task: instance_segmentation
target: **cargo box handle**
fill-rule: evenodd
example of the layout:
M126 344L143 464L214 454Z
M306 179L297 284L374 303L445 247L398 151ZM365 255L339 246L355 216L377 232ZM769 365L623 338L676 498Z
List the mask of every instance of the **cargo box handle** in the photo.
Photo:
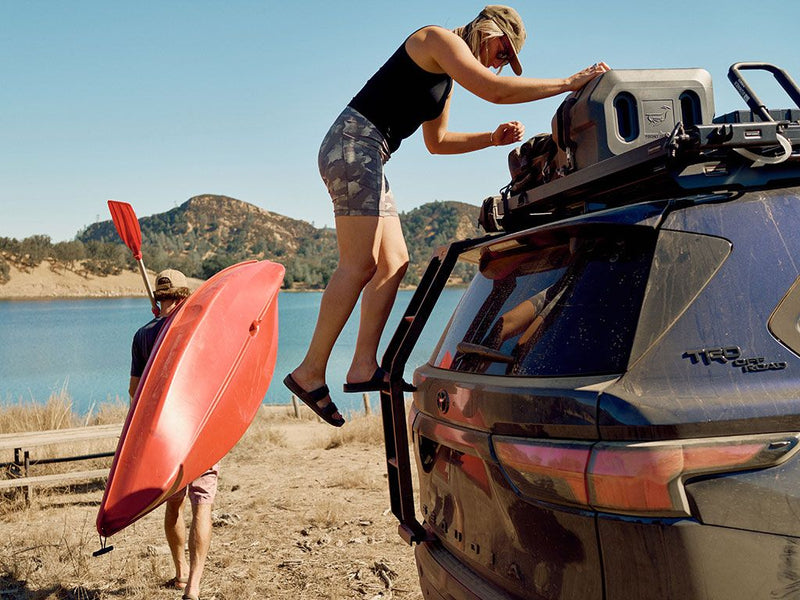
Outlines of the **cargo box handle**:
M790 97L798 108L800 108L800 89L788 74L782 69L769 63L753 62L742 62L733 64L729 69L728 77L734 87L746 102L749 108L765 122L774 120L768 110L741 75L740 70L762 70L770 72L783 89Z

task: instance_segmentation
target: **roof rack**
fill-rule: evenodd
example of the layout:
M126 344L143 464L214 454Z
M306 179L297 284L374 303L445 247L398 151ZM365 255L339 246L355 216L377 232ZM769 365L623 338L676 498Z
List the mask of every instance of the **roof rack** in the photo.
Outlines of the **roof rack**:
M709 124L686 125L679 120L667 137L642 142L639 146L569 172L569 148L565 167L550 180L539 185L514 185L521 179L531 180L530 174L515 179L498 195L484 200L479 221L486 232L515 231L577 215L645 201L719 192L800 184L800 89L782 69L766 63L735 63L727 75L752 110L729 113L716 118ZM797 105L798 109L768 110L741 76L741 70L756 69L769 71ZM610 105L615 99L603 98ZM542 168L539 162L531 167ZM615 87L612 92L620 95Z

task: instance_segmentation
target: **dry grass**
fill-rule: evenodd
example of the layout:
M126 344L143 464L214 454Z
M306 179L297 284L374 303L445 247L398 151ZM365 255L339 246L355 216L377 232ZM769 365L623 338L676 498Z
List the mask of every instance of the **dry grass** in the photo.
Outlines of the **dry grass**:
M37 431L68 428L91 425L118 423L124 421L128 408L128 403L117 398L115 401L92 406L86 415L81 416L74 412L72 400L66 389L66 385L59 392L52 394L44 404L33 401L22 401L6 405L0 406L0 434L30 431Z
M0 408L0 433L11 433L25 431L32 431L68 428L78 426L78 418L72 409L72 400L64 388L59 392L52 394L45 404L23 401Z
M124 423L129 409L129 402L118 398L113 402L100 403L99 407L92 406L87 415L82 419L85 426L118 423Z
M307 600L372 599L421 600L412 550L396 535L397 523L389 510L380 416L348 415L348 424L339 431L319 423L311 411L301 406L298 420L291 405L285 407L263 406L244 437L222 462L219 493L214 507L215 523L201 596L205 600L247 600L252 599ZM0 498L0 600L107 600L126 598L137 600L177 600L181 595L160 586L174 574L162 528L163 509L158 509L112 537L115 550L96 559L90 554L100 547L94 524L104 484L100 483L36 492L30 505L10 497ZM61 405L53 401L48 417L9 416L0 408L0 422L37 429L48 423L76 424ZM92 413L92 424L107 419L119 423L125 415L113 406L102 406Z
M375 478L372 474L361 469L345 470L336 472L326 484L329 487L336 487L348 490L358 489L359 490L374 490L383 488L384 482Z
M285 422L291 418L290 414L282 407L271 410L263 405L245 434L237 445L238 451L250 452L266 446L280 446L285 447L287 442L285 433L276 424Z
M374 445L383 443L383 431L381 419L376 415L357 416L349 415L350 418L345 426L335 430L328 435L324 443L324 448L328 450L344 446L355 444L365 444Z
M22 402L0 407L0 433L14 433L72 428L91 425L123 423L129 406L119 400L92 407L86 415L79 415L74 412L71 398L64 388L49 397L46 403ZM78 456L113 452L116 445L116 439L109 439L62 444L57 447L49 446L37 447L31 454L32 474L43 475L75 469L84 470L106 468L111 466L111 456L74 462L69 467L63 464L36 464L36 461L62 456ZM3 501L0 505L0 515L8 510L9 502L13 506L20 502L22 496L19 490L11 490L2 496ZM12 470L6 471L0 466L0 479L12 475ZM11 455L0 458L0 464L11 459ZM41 494L49 494L52 490L41 490ZM18 471L17 467L12 467L14 474Z
M96 598L81 586L91 573L91 552L96 548L97 538L87 514L83 516L81 522L76 523L70 514L64 513L59 521L51 520L46 528L37 526L36 518L40 511L28 508L24 511L21 525L24 529L25 545L15 547L6 543L0 544L0 587L4 598L23 598L42 597L65 598ZM41 590L51 590L52 595L44 596L14 595L14 585L35 580ZM8 532L8 542L16 532ZM8 524L3 523L4 530Z

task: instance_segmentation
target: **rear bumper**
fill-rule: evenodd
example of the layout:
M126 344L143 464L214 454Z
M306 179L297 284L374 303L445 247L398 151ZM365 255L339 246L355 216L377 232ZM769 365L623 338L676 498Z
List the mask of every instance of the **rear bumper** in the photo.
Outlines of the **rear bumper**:
M421 587L425 600L518 600L518 598L507 593L494 586L462 564L437 542L425 542L416 546L415 555Z
M605 560L608 577L604 598L619 600L660 600L666 598L701 600L750 600L754 598L796 598L800 550L800 539L720 527L705 526L689 521L666 522L629 520L621 518L600 520L600 540L606 549ZM497 587L459 561L437 541L418 544L414 551L424 600L536 600L541 598L529 586L523 599ZM568 592L558 598L586 598Z

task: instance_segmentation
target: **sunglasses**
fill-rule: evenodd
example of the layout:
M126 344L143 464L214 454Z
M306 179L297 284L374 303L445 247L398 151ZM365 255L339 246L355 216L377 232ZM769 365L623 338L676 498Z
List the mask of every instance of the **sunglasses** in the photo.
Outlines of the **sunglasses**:
M503 61L508 62L511 57L515 55L507 36L503 35L500 39L503 46L503 51L501 51L496 54L496 58Z

